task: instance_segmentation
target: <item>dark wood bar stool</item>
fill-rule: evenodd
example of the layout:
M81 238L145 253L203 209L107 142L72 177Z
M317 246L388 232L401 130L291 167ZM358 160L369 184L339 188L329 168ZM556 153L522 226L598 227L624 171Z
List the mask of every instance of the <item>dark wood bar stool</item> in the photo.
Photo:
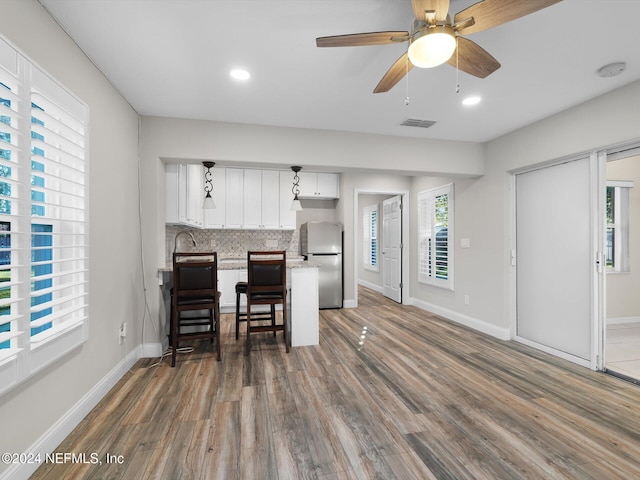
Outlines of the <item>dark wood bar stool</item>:
M286 251L249 251L248 256L247 309L246 317L247 331L244 354L249 356L251 332L274 332L283 331L286 353L290 352L288 326L286 306ZM271 325L251 325L254 318L251 311L253 305L271 305ZM278 324L275 320L275 307L278 303L282 305L282 323Z
M220 318L219 303L220 293L217 289L217 252L173 253L173 282L172 303L170 319L170 330L172 354L171 366L175 367L176 354L180 341L186 339L193 339L208 338L214 343L217 351L217 360L221 361L220 336ZM182 312L207 310L207 315L182 317ZM206 326L206 331L198 330L187 332L182 331L183 327L199 327Z
M246 322L247 316L246 310L242 313L240 306L241 296L242 294L247 295L248 283L241 281L236 283L235 287L236 297L236 316L235 335L236 341L239 337L240 322ZM251 320L254 321L271 320L273 326L275 323L275 305L271 305L271 309L270 313L268 312L253 314ZM276 334L274 330L274 336Z

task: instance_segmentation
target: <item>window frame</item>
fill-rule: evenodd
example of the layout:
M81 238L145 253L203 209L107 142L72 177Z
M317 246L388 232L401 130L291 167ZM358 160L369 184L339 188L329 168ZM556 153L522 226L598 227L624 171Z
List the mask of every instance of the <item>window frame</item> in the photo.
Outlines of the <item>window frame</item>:
M89 107L0 35L0 97L5 99L0 106L0 166L2 170L0 196L0 221L2 228L0 251L4 260L0 264L4 280L0 285L9 295L0 296L0 364L0 396L88 340L89 284Z
M454 248L455 244L454 227L454 184L450 183L441 186L422 191L417 194L418 236L418 281L421 283L454 291ZM446 227L446 256L444 260L446 264L446 277L438 273L438 268L442 273L442 240L438 240L437 235ZM438 211L437 203L444 195L447 199L446 216L446 225L442 226L437 217L442 217L443 213Z

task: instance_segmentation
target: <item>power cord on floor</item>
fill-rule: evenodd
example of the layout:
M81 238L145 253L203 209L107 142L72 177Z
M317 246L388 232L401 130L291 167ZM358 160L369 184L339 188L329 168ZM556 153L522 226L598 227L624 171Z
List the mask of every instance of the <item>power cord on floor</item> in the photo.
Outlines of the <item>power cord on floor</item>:
M171 348L167 348L162 354L159 358L158 361L146 368L150 368L155 367L161 364L162 364L164 358L171 355L172 354L172 350ZM194 351L194 347L190 346L186 347L180 347L176 349L176 353L190 353Z

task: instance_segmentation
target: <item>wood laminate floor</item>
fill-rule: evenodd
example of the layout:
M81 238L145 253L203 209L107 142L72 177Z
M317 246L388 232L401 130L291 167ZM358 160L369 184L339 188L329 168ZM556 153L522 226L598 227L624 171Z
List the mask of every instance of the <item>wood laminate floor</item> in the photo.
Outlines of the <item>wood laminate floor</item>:
M154 360L140 360L58 448L60 453L97 453L102 465L45 464L38 470L33 479L417 479L640 479L640 387L604 374L597 373L516 343L499 341L412 307L398 305L362 287L359 309L321 310L320 346L294 348L286 355L280 336L276 343L270 333L255 337L250 357L242 356L242 340L236 341L231 330L232 316L223 315L223 362L216 362L209 343L198 344L195 352L181 355L175 369L170 368L168 357L160 366L150 367ZM105 464L106 454L121 455L122 463Z

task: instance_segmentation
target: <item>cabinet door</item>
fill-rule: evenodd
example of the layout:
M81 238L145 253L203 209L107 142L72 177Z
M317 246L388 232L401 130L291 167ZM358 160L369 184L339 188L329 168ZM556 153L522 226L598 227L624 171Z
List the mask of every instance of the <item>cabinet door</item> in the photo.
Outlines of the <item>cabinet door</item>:
M334 173L317 173L317 191L316 193L317 197L334 199L335 198L339 198L339 175Z
M280 189L279 180L280 176L278 171L272 170L262 170L261 211L262 220L261 223L262 228L271 229L278 229L280 225L279 218L279 213Z
M215 229L225 228L225 220L226 218L225 211L226 197L225 199L226 185L226 168L214 168L211 170L213 187L212 196L216 207L213 209L204 210L204 228Z
M261 192L262 182L262 173L260 170L244 169L244 191L243 224L243 228L248 229L255 229L262 228L262 206L261 202L262 196Z
M296 226L296 211L291 210L291 206L293 199L293 194L292 190L293 184L293 172L281 171L280 174L280 190L279 207L280 211L279 213L280 229L287 230L295 230Z
M178 195L178 164L165 164L165 223L172 224L179 224L178 211L178 204L179 200Z
M237 229L242 228L243 222L243 170L235 168L227 168L225 175L226 190L225 195L225 202L226 228Z
M203 224L203 210L202 206L204 198L204 174L202 165L193 165L189 164L187 167L187 223L192 226L202 228Z
M312 198L316 196L317 186L317 174L313 172L306 172L302 171L298 173L299 179L300 177L299 188L300 192L298 197L303 197Z
M188 224L187 205L187 165L181 163L178 167L178 222L182 224Z

